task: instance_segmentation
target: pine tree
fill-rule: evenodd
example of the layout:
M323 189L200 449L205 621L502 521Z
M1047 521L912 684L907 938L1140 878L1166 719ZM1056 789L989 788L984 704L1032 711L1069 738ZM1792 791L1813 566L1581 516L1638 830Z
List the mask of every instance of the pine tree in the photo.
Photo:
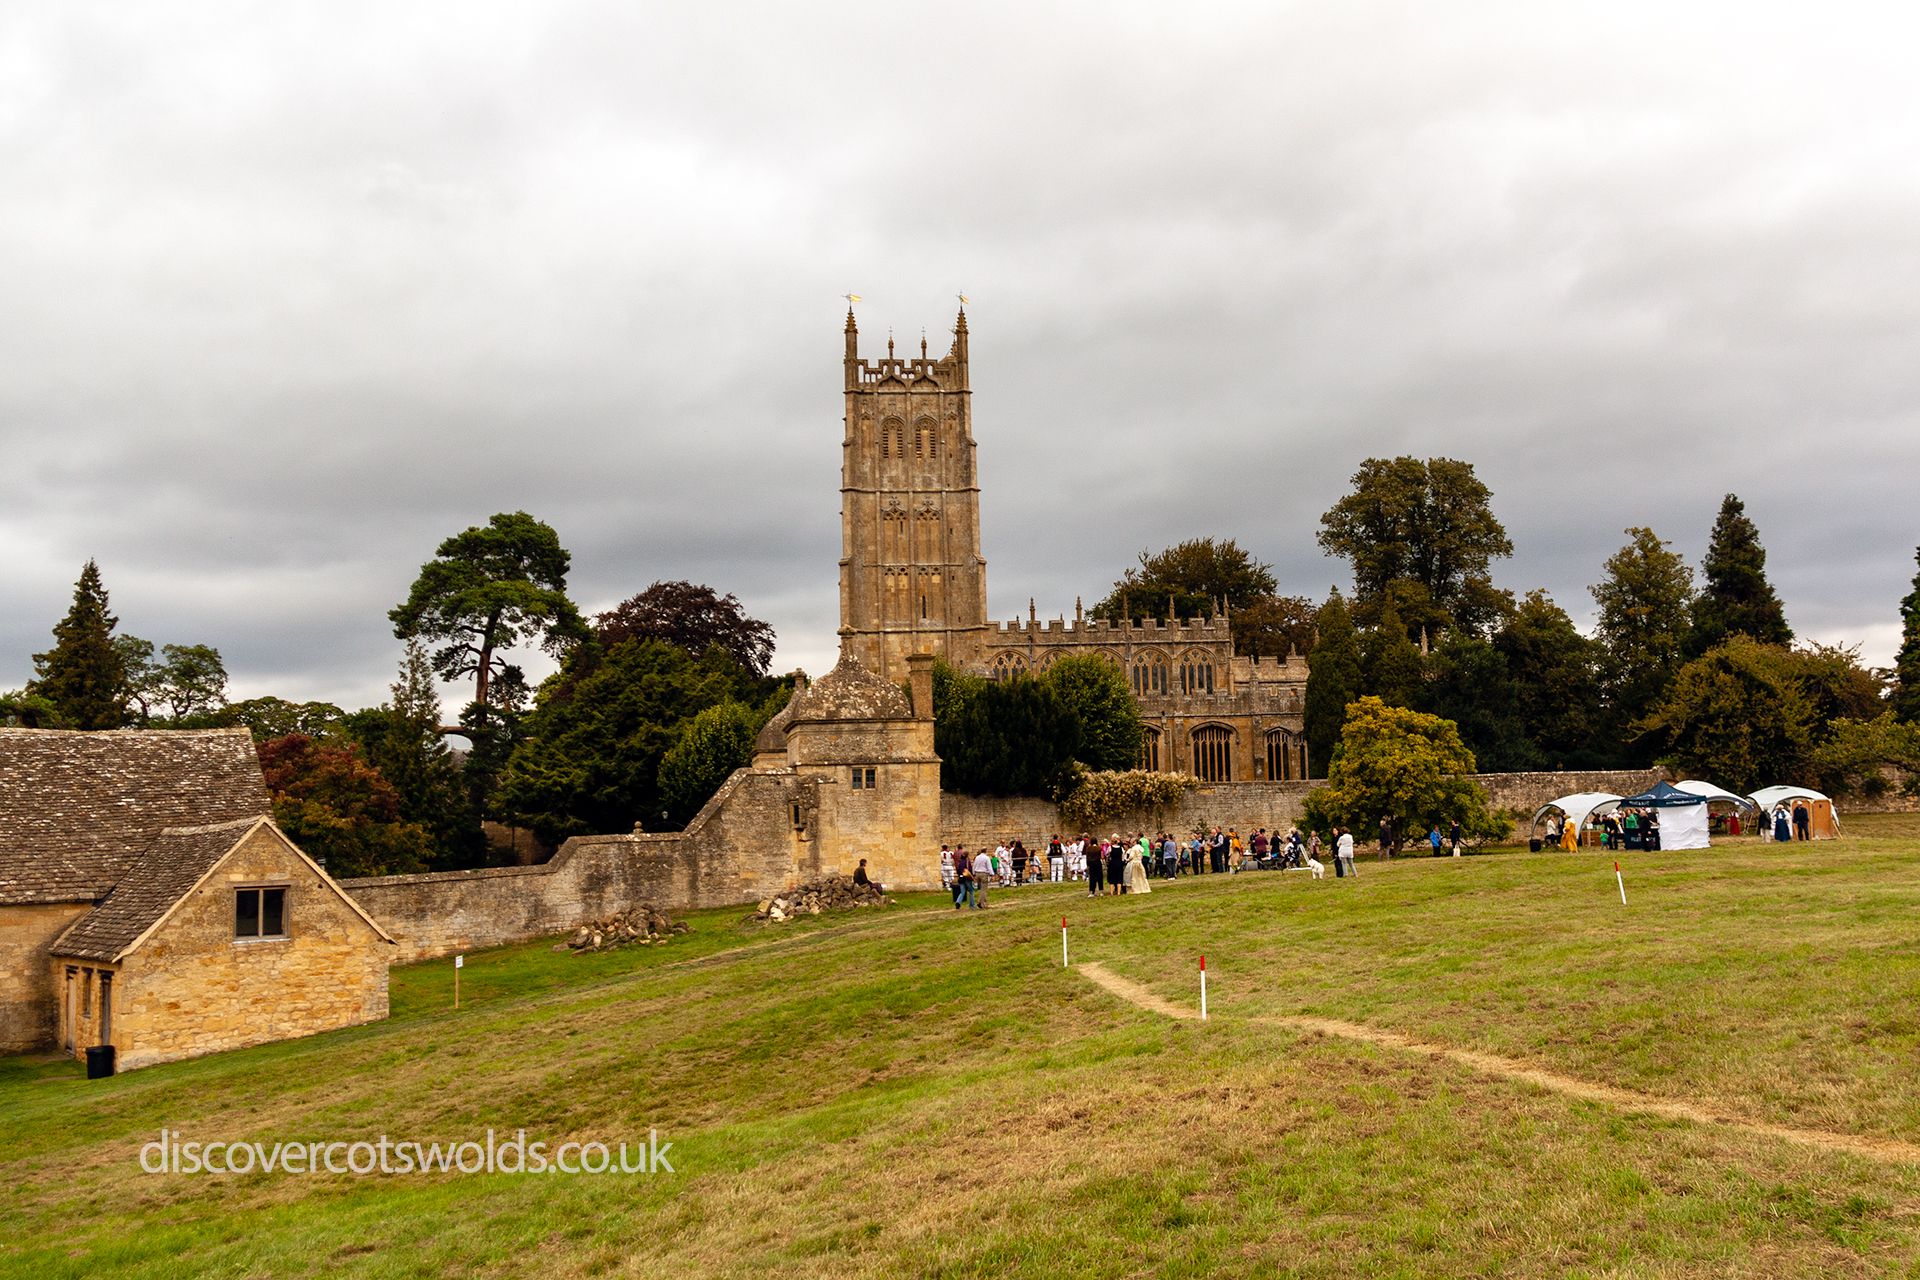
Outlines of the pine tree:
M122 652L115 647L113 633L118 621L108 610L109 601L95 560L88 560L76 585L72 606L63 620L54 627L55 645L47 652L33 655L38 677L29 690L52 703L62 726L84 730L116 729L124 725L128 677Z
M1318 614L1318 635L1308 658L1309 674L1305 697L1304 717L1311 777L1325 777L1344 724L1348 704L1360 696L1362 678L1360 644L1348 606L1336 588Z
M1920 573L1916 573L1911 591L1902 601L1901 610L1903 627L1901 644L1896 660L1894 688L1891 697L1892 709L1896 718L1907 723L1920 724ZM1916 562L1920 564L1920 549L1916 549Z
M1737 495L1727 494L1718 515L1702 565L1704 585L1694 605L1693 627L1688 646L1689 653L1699 656L1732 636L1744 634L1764 644L1789 645L1794 637L1781 604L1765 573L1766 553L1760 543L1757 529Z

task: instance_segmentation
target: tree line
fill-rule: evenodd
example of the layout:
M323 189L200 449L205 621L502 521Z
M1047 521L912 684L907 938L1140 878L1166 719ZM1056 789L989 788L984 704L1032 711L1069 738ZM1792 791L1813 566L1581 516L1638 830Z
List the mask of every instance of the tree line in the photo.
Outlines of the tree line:
M1589 636L1543 588L1517 594L1494 583L1491 567L1514 548L1470 462L1399 457L1362 462L1347 493L1320 517L1319 546L1352 566L1352 585L1320 601L1279 594L1271 569L1231 539L1197 538L1139 557L1091 612L1109 618L1226 616L1239 654L1305 656L1309 667L1304 720L1312 774L1325 777L1341 747L1350 708L1363 696L1451 721L1477 768L1488 772L1600 769L1670 764L1739 790L1791 778L1842 791L1873 792L1920 774L1920 575L1901 606L1903 641L1895 668L1865 668L1855 647L1798 642L1769 578L1760 534L1737 495L1725 495L1698 573L1651 528L1634 527L1591 589L1598 619Z
M405 649L388 701L363 709L269 697L230 701L219 650L205 645L154 645L119 631L97 563L86 563L50 650L34 655L35 677L23 690L0 694L0 725L73 729L246 727L256 742L277 823L338 877L482 867L508 858L486 838L486 823L526 828L548 847L574 833L681 828L734 769L750 762L754 736L791 693L791 681L770 676L773 629L746 614L735 596L685 581L660 581L589 620L566 595L570 558L552 527L523 512L499 514L442 542L388 618ZM536 644L558 659L558 671L532 689L512 651ZM442 716L438 680L472 683L473 696L450 722Z

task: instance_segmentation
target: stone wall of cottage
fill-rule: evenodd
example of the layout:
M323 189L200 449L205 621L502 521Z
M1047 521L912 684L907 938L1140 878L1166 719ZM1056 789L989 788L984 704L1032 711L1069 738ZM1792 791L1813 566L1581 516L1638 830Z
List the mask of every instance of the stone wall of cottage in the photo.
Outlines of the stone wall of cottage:
M122 964L114 982L111 1032L119 1068L126 1069L380 1020L388 1011L387 967L397 952L270 831L257 829ZM239 940L234 937L235 891L243 886L287 884L286 938ZM82 1026L75 1042L77 1055L98 1036L93 1026Z
M0 1054L44 1049L56 1043L59 992L49 965L48 947L72 921L90 909L88 902L0 906Z

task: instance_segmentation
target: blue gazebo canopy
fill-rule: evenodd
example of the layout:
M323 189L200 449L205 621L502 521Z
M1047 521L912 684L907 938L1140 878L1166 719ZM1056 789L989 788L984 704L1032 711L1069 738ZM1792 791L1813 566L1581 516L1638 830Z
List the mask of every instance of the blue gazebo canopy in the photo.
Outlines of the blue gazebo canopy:
M1670 807L1700 805L1707 802L1705 797L1676 788L1665 781L1661 781L1647 791L1625 799L1622 805L1636 807Z

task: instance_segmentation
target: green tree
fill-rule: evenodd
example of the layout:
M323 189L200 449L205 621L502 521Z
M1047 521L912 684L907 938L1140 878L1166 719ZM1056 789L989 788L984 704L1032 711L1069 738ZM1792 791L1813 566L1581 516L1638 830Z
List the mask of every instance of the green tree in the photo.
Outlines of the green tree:
M1249 656L1284 658L1290 653L1306 657L1313 647L1317 622L1317 606L1303 596L1269 595L1245 604L1234 604L1230 625L1236 653Z
M1693 574L1682 558L1646 527L1628 528L1629 543L1606 562L1604 580L1590 589L1599 609L1597 632L1602 648L1601 671L1609 714L1607 727L1617 740L1631 732L1630 726L1650 711L1685 658L1694 593Z
M1003 681L988 681L964 702L955 732L950 735L953 755L938 746L939 726L936 708L936 749L943 759L943 787L951 777L953 790L978 795L1047 795L1063 789L1080 753L1079 720L1053 685L1023 674Z
M711 587L678 580L653 583L645 590L595 618L594 629L602 645L609 646L631 639L660 639L677 645L696 658L716 644L742 668L756 676L767 676L776 638L770 625L746 615L735 595L718 596Z
M500 652L537 636L546 652L561 656L587 634L587 627L565 592L570 556L551 527L524 512L494 514L486 526L472 527L443 541L415 580L407 600L388 613L398 639L418 639L440 646L432 651L434 670L449 682L471 676L476 683L471 715L462 732L481 736L490 730L493 710L500 704L488 687L509 665Z
M57 710L49 700L28 689L0 691L0 727L35 728L54 728L58 721Z
M1613 762L1596 724L1602 704L1597 666L1599 651L1595 643L1580 633L1569 616L1543 590L1533 591L1518 603L1503 622L1491 643L1505 660L1512 691L1512 712L1534 748L1534 762L1526 768L1578 769L1597 768Z
M1908 795L1920 791L1920 725L1898 720L1890 710L1868 720L1843 719L1833 724L1825 740L1812 749L1811 767L1820 787L1832 794L1876 798L1889 792L1897 780Z
M618 643L603 652L597 645L580 645L568 655L560 671L543 683L503 772L492 804L495 811L552 843L573 834L632 830L637 822L657 831L670 823L660 791L661 760L680 736L681 726L702 711L730 700L758 705L776 683L753 678L716 646L696 659L677 646L657 639Z
M1039 677L1053 688L1077 722L1079 747L1076 759L1093 770L1126 771L1138 765L1143 730L1139 707L1120 668L1098 655L1078 655L1058 659Z
M1887 709L1885 678L1860 664L1858 646L1827 645L1814 642L1786 651L1785 665L1808 702L1810 734L1816 744L1824 741L1838 721L1872 721Z
M126 635L114 638L127 674L127 719L145 728L157 713L176 722L213 714L225 705L228 676L218 650L206 645L165 645L156 663L153 644L136 636Z
M341 708L331 703L320 701L297 703L270 695L229 704L212 715L192 718L195 722L209 726L242 726L249 730L256 744L296 734L314 738L326 737L341 731L346 716Z
M1515 681L1505 654L1491 642L1455 631L1432 653L1421 709L1455 723L1464 744L1475 757L1481 769L1490 772L1524 771L1539 767L1539 750L1529 738L1518 710Z
M1909 724L1920 724L1920 573L1916 573L1909 593L1901 602L1902 638L1894 669L1895 681L1890 700L1893 712L1898 719ZM1916 548L1916 562L1920 564L1920 548Z
M1477 765L1452 722L1425 713L1390 706L1369 695L1352 703L1325 785L1309 793L1304 805L1309 824L1326 834L1336 825L1359 831L1371 830L1383 815L1393 819L1395 832L1424 831L1431 824L1447 825L1457 819L1471 835L1501 834L1504 823L1489 811L1486 793L1470 778Z
M1451 628L1479 629L1500 615L1503 595L1490 580L1491 561L1512 554L1512 542L1491 508L1491 491L1475 476L1472 464L1447 458L1366 459L1352 478L1352 491L1321 516L1320 547L1353 565L1356 615L1371 622L1390 597L1395 601L1406 625L1415 632L1424 629L1432 640Z
M258 750L276 824L308 854L317 858L335 878L417 873L426 869L431 850L430 834L421 826L402 819L397 792L363 756L357 744L339 740L327 742L296 734L260 743Z
M1705 777L1744 795L1765 784L1804 774L1812 752L1811 707L1788 651L1739 634L1681 668L1650 715L1636 727L1640 735L1660 747L1663 758L1695 776Z
M1170 604L1177 619L1211 616L1224 607L1234 611L1272 596L1277 586L1270 567L1256 560L1233 540L1208 538L1190 539L1156 553L1140 552L1139 567L1126 569L1107 597L1093 607L1091 615L1112 620L1162 618Z
M682 725L679 737L663 755L658 772L658 788L671 826L684 827L736 770L751 765L755 738L768 717L739 702L730 699L701 711Z
M424 828L431 836L430 865L437 871L481 866L488 860L478 814L463 780L461 768L441 733L441 707L430 659L421 642L408 641L396 680L390 687L393 701L346 718L346 731L361 744L368 760L392 786L399 800L401 817Z
M1376 623L1362 638L1363 688L1393 706L1417 707L1424 699L1422 656L1409 638L1393 601L1389 599L1383 604Z
M1309 673L1304 701L1304 726L1311 776L1324 778L1346 718L1348 704L1361 695L1362 663L1359 637L1344 599L1336 588L1318 611L1318 638L1308 658Z
M1726 494L1702 563L1703 587L1693 605L1689 653L1697 656L1735 635L1745 634L1765 644L1788 645L1794 639L1782 606L1765 572L1766 555L1754 525L1736 494Z
M37 678L26 690L52 705L59 726L84 730L116 729L125 723L127 680L124 655L115 646L113 633L118 621L109 611L109 599L95 560L88 559L79 578L68 614L54 628L55 645L46 652L34 655Z

